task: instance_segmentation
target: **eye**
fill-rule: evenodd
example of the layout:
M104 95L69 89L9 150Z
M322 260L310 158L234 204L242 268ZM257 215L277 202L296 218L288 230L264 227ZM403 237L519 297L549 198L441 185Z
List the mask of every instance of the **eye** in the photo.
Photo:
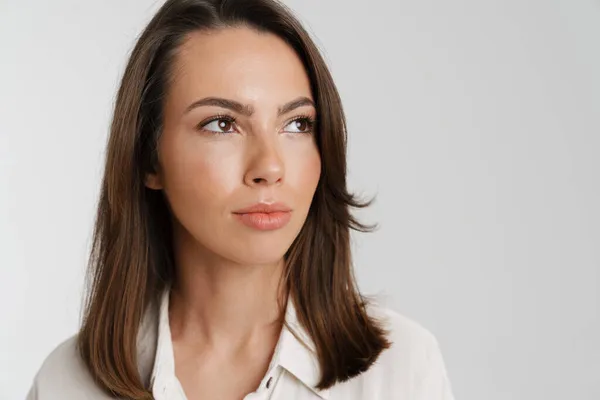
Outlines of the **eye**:
M299 133L309 133L313 131L315 120L310 117L305 116L296 118L290 122L286 126L286 128L291 126L291 130L284 129L286 132Z
M235 121L233 118L225 116L218 116L206 122L199 124L198 127L199 129L211 132L218 134L225 134L234 132L236 130L230 130L234 128Z

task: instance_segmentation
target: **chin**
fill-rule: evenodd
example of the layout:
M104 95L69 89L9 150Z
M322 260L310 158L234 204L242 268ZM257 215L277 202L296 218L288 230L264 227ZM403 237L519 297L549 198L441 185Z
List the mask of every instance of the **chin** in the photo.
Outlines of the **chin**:
M244 240L237 243L230 243L224 253L223 256L241 264L257 265L268 264L273 264L279 262L284 256L292 243L287 240L276 240L265 237L263 240Z

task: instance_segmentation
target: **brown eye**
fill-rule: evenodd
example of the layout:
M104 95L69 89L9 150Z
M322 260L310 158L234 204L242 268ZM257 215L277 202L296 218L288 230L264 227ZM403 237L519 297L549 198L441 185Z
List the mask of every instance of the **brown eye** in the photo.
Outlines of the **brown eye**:
M298 118L290 122L287 126L292 126L292 128L291 132L296 133L308 133L312 131L313 127L313 122L310 118L304 117L300 118Z
M220 117L210 121L205 124L201 125L201 129L220 134L226 133L230 133L233 128L234 121L228 118Z
M308 124L306 120L296 120L295 123L296 123L296 127L301 131L306 131L304 130L308 129Z
M219 128L225 131L229 131L229 130L231 126L232 125L230 121L224 120L219 120L218 123Z

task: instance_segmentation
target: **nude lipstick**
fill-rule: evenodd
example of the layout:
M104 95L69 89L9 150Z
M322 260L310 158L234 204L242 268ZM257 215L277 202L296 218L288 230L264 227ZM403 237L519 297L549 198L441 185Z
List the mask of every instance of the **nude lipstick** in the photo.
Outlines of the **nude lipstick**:
M291 209L283 203L276 203L270 204L262 203L258 203L251 206L233 212L234 215L245 225L257 230L266 231L279 229L285 226L291 219Z

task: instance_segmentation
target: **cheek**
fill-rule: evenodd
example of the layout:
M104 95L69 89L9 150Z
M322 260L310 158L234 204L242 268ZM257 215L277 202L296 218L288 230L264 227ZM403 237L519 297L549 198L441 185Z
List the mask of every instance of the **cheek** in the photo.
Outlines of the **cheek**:
M164 166L164 177L165 191L174 209L178 208L185 213L191 212L195 214L218 215L227 203L223 200L229 196L239 185L239 177L240 159L235 151L224 146L215 146L211 143L192 144L188 142L181 145L165 149Z
M288 150L286 156L286 177L288 181L301 196L308 196L312 198L313 193L316 188L321 172L321 159L315 143L306 143L300 146L292 144Z

